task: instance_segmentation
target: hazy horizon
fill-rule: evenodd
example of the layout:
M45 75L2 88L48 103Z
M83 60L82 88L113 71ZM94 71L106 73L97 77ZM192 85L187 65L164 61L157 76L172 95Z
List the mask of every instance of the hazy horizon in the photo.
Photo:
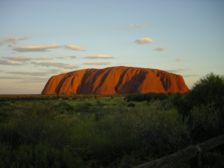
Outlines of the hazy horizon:
M173 73L179 74L183 76L187 85L191 88L195 82L205 75L211 72L216 74L223 75L224 69L223 52L224 44L224 14L223 9L224 5L224 1L220 0L173 0L167 1L143 0L139 1L135 0L113 0L109 1L97 0L37 0L22 0L18 1L12 0L2 0L0 3L0 20L1 24L0 33L0 94L40 94L49 77L55 74L87 68L102 68L116 66L125 66L140 67L164 70Z

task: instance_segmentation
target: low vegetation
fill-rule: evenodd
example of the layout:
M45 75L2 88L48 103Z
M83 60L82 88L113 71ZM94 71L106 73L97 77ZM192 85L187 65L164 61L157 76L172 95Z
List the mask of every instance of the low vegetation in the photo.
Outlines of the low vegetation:
M22 98L12 99L3 97L0 101L0 167L15 168L50 168L48 167L61 168L84 168L88 167L93 168L125 168L172 153L190 145L224 133L224 104L224 78L213 74L210 74L198 82L189 93L184 95L178 94L173 95L155 94L137 94L124 96L104 97L89 96L40 98L27 100ZM205 164L214 166L214 161L218 158L223 158L223 148L219 148L212 153ZM220 161L215 166L221 168L224 164ZM181 167L190 167L191 163L184 163Z

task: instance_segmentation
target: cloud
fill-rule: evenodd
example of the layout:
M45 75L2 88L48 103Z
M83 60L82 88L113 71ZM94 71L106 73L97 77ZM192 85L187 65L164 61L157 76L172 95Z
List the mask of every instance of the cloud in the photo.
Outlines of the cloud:
M39 86L39 83L43 83L43 84L47 81L48 81L49 78L37 77L28 77L30 78L25 78L21 79L20 83L21 81L22 84L26 83L25 84L33 83L34 84L38 84Z
M47 72L51 74L56 74L57 73L64 72L64 70L58 69L49 69Z
M16 56L14 57L1 57L4 58L0 60L0 64L5 65L3 64L8 65L20 65L33 61L49 61L53 60L53 58L45 57L35 57L37 58L30 57Z
M65 56L65 58L74 59L78 58L75 56Z
M1 59L0 61L0 65L22 65L23 63L19 61L7 60Z
M158 52L162 52L167 51L165 50L167 49L160 47L153 49Z
M55 62L49 61L32 61L31 63L35 65L46 67L53 67L65 69L77 69L78 67L78 66L70 64L62 63Z
M108 62L86 62L82 64L87 65L94 65L98 66L103 65L110 65L112 63Z
M178 58L176 58L175 61L176 62L180 63L180 62L184 61L182 59Z
M21 52L25 52L38 51L48 51L50 49L60 48L62 46L55 44L49 44L47 45L29 45L17 47L14 48L15 51Z
M1 57L3 58L11 61L22 62L28 61L32 59L33 58L27 57L21 57L15 56L17 57Z
M10 72L6 72L10 74L19 75L32 76L43 76L47 74L46 72L25 72L14 71Z
M3 59L0 59L0 64L3 65L21 65L30 60L30 58L26 57L0 57Z
M186 71L186 69L180 68L177 69L169 70L166 71L173 73L184 73L182 72Z
M68 44L63 46L65 47L65 48L77 51L84 51L87 49L85 49L80 46L76 44Z
M30 63L32 64L39 65L47 67L50 66L59 68L68 69L73 69L74 67L73 65L61 63L53 62L55 58L56 59L74 59L77 57L75 56L71 56L53 57L28 57L20 56L17 56L13 57L2 57L2 59L0 59L0 65L22 65L26 63Z
M136 43L140 45L149 44L153 42L153 41L154 40L149 37L144 37L140 38L136 40L135 39L135 43Z
M47 57L48 56L36 57L27 57L17 56L15 57L2 57L2 58L11 60L15 60L20 61L20 60L23 61L33 61L31 60L40 61L50 61L56 59L75 59L78 57L76 56L53 56L55 57L51 56Z
M141 24L131 24L127 27L129 28L132 29L143 29L149 26L149 24L147 23L143 23Z
M74 56L58 56L54 58L58 59L76 59L78 57Z
M63 45L53 44L44 44L40 45L29 45L21 46L13 48L13 50L20 52L26 52L41 51L48 51L49 49L64 48L73 50L78 51L83 51L87 50L85 49L80 46L76 44L69 44L62 46Z
M23 78L25 77L24 76L42 77L50 74L53 74L61 72L61 70L57 69L48 69L44 71L35 71L31 72L27 71L29 72L25 71L27 72L21 71L16 71L4 72L8 74L16 75L16 78L19 79ZM7 78L4 79L10 79L11 77ZM15 77L14 75L13 77ZM22 76L23 76L22 78L21 76Z
M3 79L16 80L21 79L21 77L9 76L0 76L0 79L3 80Z
M83 56L83 58L90 59L108 59L113 58L113 56L109 54L95 54L93 55L87 55Z
M36 83L34 84L39 83L41 83L46 82L49 78L47 77L43 77L35 76L31 77L33 76L28 76L24 77L23 75L23 77L21 76L17 77L19 76L0 76L0 79L3 80L15 80L20 83L24 85L23 86L29 83ZM16 86L18 86L17 84Z
M0 45L5 44L16 44L18 40L19 41L28 39L28 37L26 36L16 36L12 37L0 38Z
M186 77L184 78L193 77L199 77L201 75L195 74L187 74L182 76Z

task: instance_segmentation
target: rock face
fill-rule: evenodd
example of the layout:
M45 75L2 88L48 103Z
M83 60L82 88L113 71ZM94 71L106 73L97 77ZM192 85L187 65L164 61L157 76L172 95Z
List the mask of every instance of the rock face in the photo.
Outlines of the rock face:
M97 94L112 95L116 94L137 93L147 93L151 92L162 93L184 93L190 91L186 85L182 76L164 71L154 69L142 68L128 67L120 66L118 67L111 67L103 69L85 69L57 75L53 76L49 79L42 92L43 95L63 95L86 94Z

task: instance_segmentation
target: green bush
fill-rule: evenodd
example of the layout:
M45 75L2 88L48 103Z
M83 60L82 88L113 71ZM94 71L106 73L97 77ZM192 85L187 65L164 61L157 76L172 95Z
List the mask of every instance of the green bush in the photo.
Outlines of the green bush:
M224 78L220 76L211 73L207 75L196 83L192 90L187 94L182 96L178 95L174 96L172 100L174 105L177 107L179 114L181 114L184 120L188 120L188 125L192 134L192 137L196 142L224 133Z
M160 100L164 100L168 98L168 94L160 93L147 93L143 94L139 93L135 93L137 94L130 94L125 97L125 100L130 101L145 101Z
M1 107L11 109L7 116L1 118L4 122L0 122L0 167L69 167L130 167L146 159L158 157L182 148L190 143L188 131L185 124L180 120L176 110L172 108L168 109L164 109L160 101L153 101L152 103L142 102L136 103L134 107L130 108L126 102L121 99L117 100L111 99L94 100L83 101L85 102L69 100L21 102L15 102L12 104L6 104ZM88 113L84 113L86 105ZM62 113L63 109L70 112ZM0 114L4 112L0 110Z
M224 93L224 78L220 76L212 74L209 74L197 82L190 92L187 97L188 100L190 105L193 107L193 106L209 104L214 104L215 108L222 109L223 111Z
M189 126L191 133L192 138L196 141L196 142L205 140L209 138L209 137L213 137L219 135L222 131L222 129L224 128L220 127L220 123L221 123L224 121L220 119L218 110L215 108L213 104L209 104L205 105L196 106L190 111L191 113L191 118Z
M189 145L212 137L220 134L224 132L223 117L223 78L210 74L198 82L188 94L175 94L171 95L161 94L139 94L126 96L125 100L121 97L116 97L112 98L108 97L86 97L71 99L66 98L25 101L9 100L1 102L0 107L0 167L34 168L63 167L68 168L72 167L109 168L127 168L140 163L160 157L179 150Z

